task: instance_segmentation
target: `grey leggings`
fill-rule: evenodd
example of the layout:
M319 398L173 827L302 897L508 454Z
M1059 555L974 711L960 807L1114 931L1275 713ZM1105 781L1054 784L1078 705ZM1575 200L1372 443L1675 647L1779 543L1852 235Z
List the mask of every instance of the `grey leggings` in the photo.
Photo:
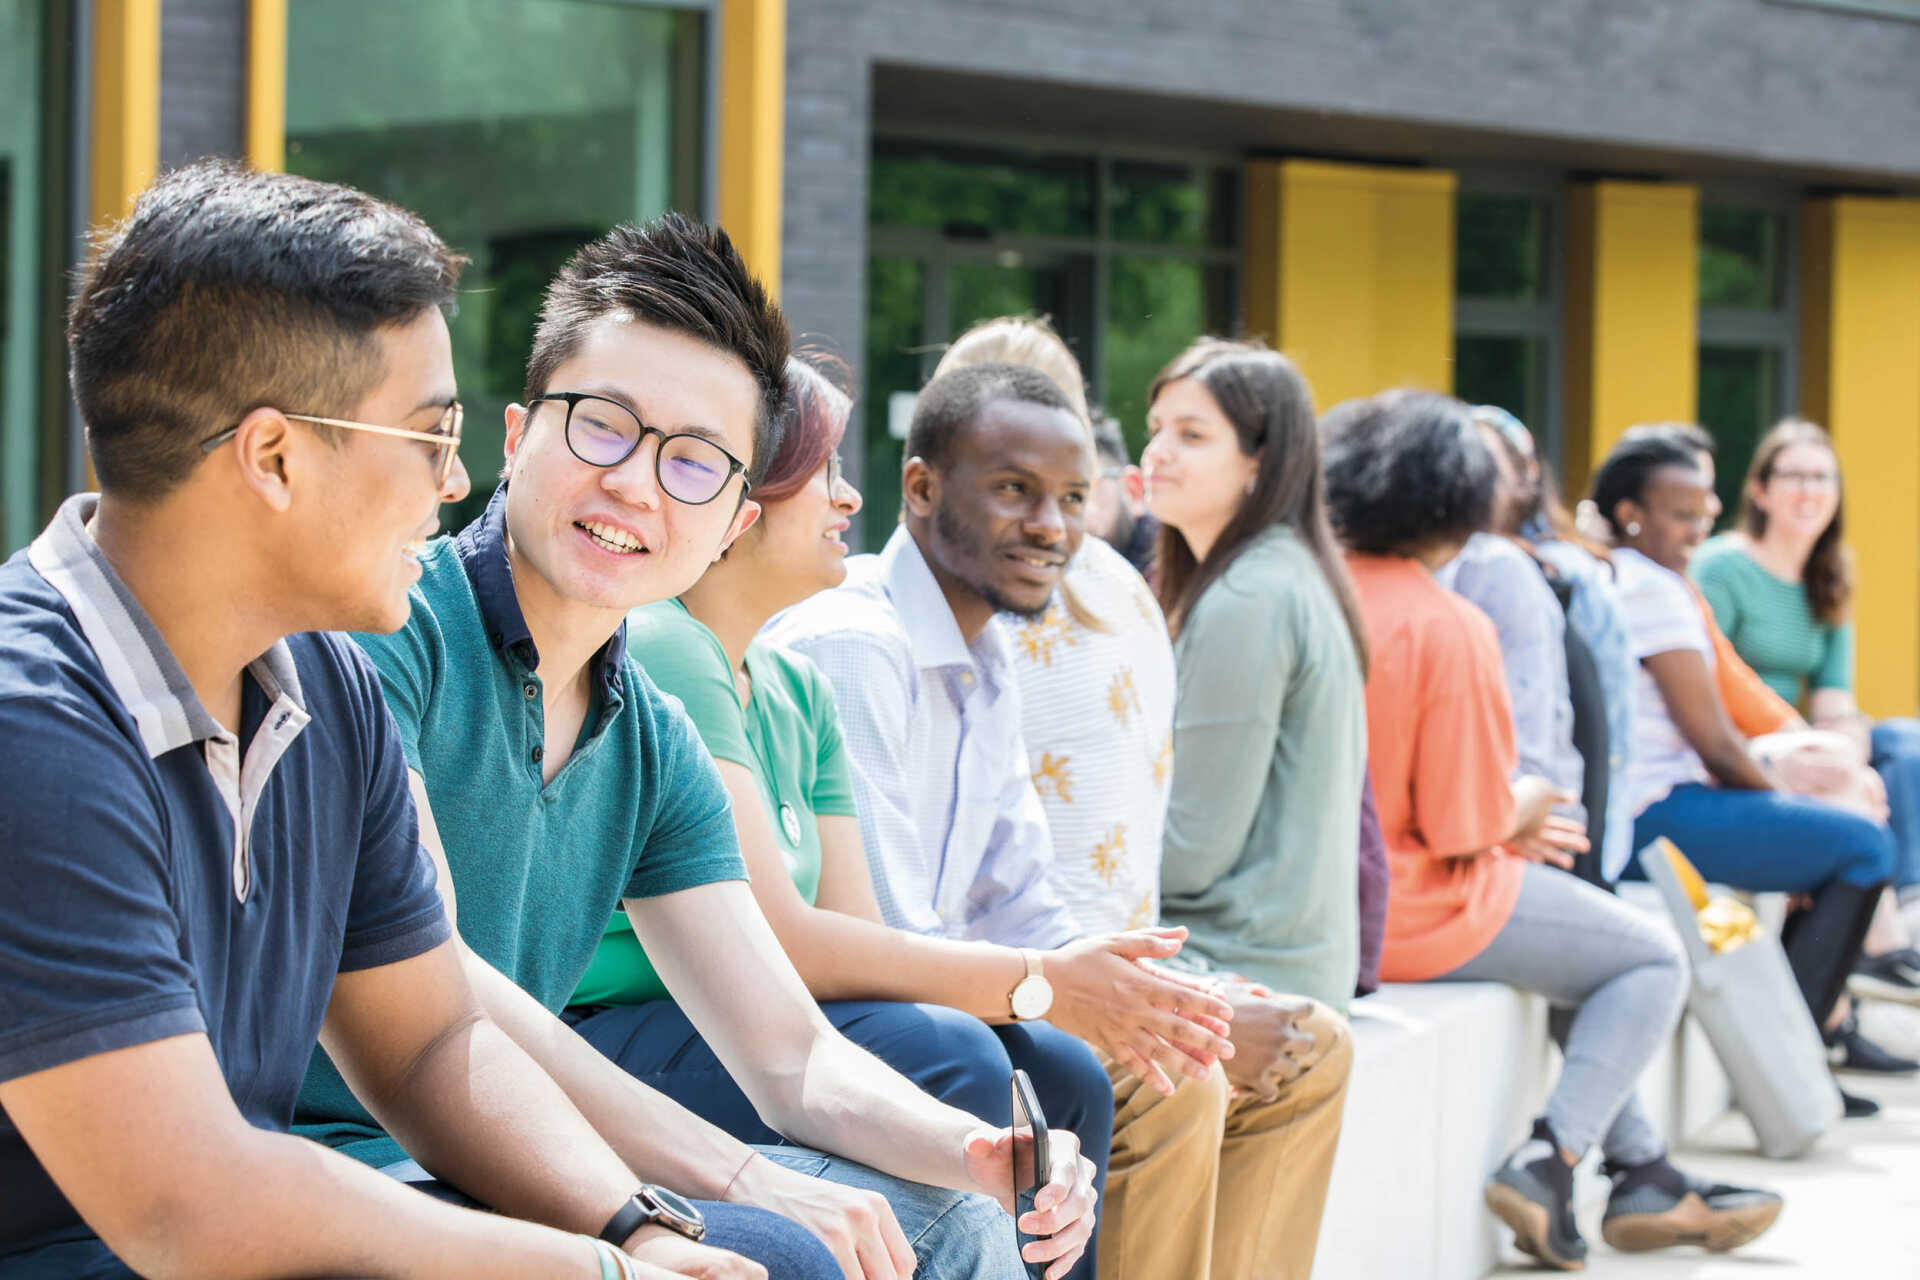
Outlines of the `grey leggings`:
M1635 1093L1638 1078L1678 1021L1687 991L1687 969L1681 947L1662 922L1564 871L1530 863L1512 916L1481 954L1439 980L1496 982L1545 996L1553 1006L1550 1026L1565 1058L1545 1114L1561 1146L1582 1156L1597 1141L1608 1159L1629 1166L1664 1156L1667 1147L1647 1119Z

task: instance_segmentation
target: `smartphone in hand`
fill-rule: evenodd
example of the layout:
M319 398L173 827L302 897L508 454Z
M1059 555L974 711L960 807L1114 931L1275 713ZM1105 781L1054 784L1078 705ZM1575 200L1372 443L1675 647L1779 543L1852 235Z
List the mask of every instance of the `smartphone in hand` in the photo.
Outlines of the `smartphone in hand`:
M1022 1069L1014 1069L1011 1080L1015 1216L1017 1247L1021 1249L1040 1237L1027 1234L1018 1227L1019 1219L1033 1210L1037 1190L1050 1180L1050 1156L1047 1124L1028 1075ZM1023 1258L1022 1263L1031 1280L1043 1280L1047 1264L1028 1262Z

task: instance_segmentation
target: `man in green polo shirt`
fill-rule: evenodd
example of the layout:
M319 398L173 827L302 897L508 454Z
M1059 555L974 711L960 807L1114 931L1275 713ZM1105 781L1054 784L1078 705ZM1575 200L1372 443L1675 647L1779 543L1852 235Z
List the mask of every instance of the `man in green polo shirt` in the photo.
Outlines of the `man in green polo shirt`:
M1011 1223L977 1191L1011 1206L1013 1136L934 1100L832 1030L785 957L747 887L725 792L683 709L660 694L625 653L623 619L631 608L683 592L759 514L748 497L784 387L788 326L722 234L671 214L642 228L622 227L580 251L549 288L529 365L525 403L507 410L507 476L480 522L425 549L408 626L396 635L359 637L380 673L413 774L425 846L445 859L471 977L489 1013L559 1081L585 1116L638 1172L696 1197L738 1200L789 1215L821 1237L851 1278L1021 1275ZM845 1161L787 1149L782 1167L654 1093L602 1057L556 1018L582 976L613 910L622 903L674 997L689 1011L773 1129ZM1094 1217L1091 1171L1070 1134L1054 1133L1054 1176L1020 1224L1068 1264L1083 1250ZM320 1056L300 1100L308 1134L382 1166L401 1159Z

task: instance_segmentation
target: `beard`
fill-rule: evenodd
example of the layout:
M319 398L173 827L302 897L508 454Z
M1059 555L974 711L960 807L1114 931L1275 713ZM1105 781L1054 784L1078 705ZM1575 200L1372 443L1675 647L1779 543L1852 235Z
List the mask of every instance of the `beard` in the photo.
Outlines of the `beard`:
M1008 598L979 568L988 562L991 552L984 532L949 507L943 496L933 512L933 529L936 538L950 554L943 566L947 573L983 600L997 613L1008 613L1027 620L1039 619L1051 604L1051 596L1036 607Z

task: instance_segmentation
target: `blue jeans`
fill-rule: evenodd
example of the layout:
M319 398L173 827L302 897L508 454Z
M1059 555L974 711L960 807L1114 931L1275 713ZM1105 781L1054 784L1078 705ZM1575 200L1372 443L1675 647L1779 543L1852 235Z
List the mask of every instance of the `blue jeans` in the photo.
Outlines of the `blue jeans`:
M1027 1070L1050 1127L1076 1133L1084 1155L1096 1164L1096 1189L1104 1190L1114 1117L1112 1084L1105 1069L1086 1043L1043 1022L991 1027L970 1015L938 1005L852 1000L821 1005L824 1014L852 1042L868 1050L930 1094L997 1127L1011 1120L1010 1075L1014 1066ZM583 1037L633 1075L739 1139L760 1144L785 1141L764 1122L677 1005L665 1000L592 1011L574 1023ZM1076 1280L1092 1280L1096 1255L1094 1241L1069 1275Z
M1903 718L1878 721L1871 730L1871 764L1884 781L1889 807L1889 824L1895 840L1896 856L1893 879L1896 887L1905 897L1920 889L1920 720Z
M1811 892L1835 880L1862 887L1881 885L1890 878L1895 861L1894 839L1886 826L1820 802L1775 791L1751 791L1689 783L1674 788L1666 797L1642 811L1634 826L1634 848L1641 849L1658 837L1668 837L1707 879L1752 892ZM1626 878L1645 880L1637 860L1630 862Z

